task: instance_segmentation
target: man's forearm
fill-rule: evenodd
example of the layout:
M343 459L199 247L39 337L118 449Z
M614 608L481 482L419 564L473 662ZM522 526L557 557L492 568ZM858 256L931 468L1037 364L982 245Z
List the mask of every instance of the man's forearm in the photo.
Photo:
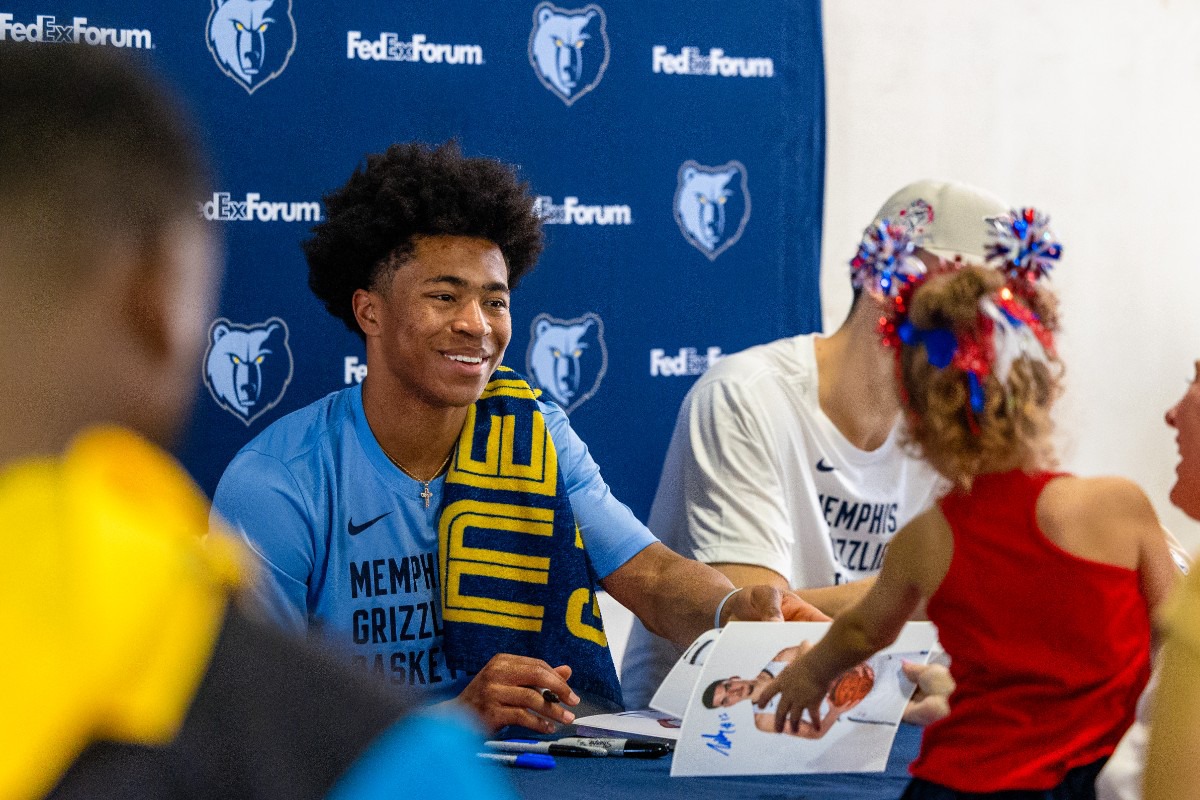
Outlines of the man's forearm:
M713 616L718 604L734 587L725 576L708 566L679 556L661 544L654 544L645 549L603 581L604 587L613 597L632 611L651 632L685 647L713 626Z

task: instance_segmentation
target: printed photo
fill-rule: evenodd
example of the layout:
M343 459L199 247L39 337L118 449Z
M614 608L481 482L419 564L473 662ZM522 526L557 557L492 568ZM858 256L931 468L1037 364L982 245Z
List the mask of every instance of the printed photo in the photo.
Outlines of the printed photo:
M842 674L831 684L822 706L820 728L807 719L776 733L774 699L761 709L756 704L765 686L789 664L813 647L830 627L827 623L731 623L707 646L686 712L672 767L673 776L827 773L883 771L903 710L916 687L901 670L904 662L927 663L937 633L930 623L909 623L892 646Z

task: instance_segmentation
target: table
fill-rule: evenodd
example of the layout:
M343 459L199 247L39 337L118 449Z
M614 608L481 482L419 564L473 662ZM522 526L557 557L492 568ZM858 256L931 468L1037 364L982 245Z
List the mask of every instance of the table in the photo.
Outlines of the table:
M545 771L511 769L507 772L519 795L527 800L649 800L671 800L675 798L690 800L856 800L896 800L902 793L909 779L906 766L917 756L922 728L903 724L899 728L885 773L735 777L669 778L670 756L654 760L558 757L556 769Z

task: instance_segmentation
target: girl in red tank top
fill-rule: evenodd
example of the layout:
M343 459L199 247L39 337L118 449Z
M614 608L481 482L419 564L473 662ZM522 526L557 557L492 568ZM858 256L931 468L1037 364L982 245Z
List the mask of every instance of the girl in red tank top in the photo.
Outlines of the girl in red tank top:
M885 342L895 348L909 444L954 485L946 497L899 532L891 544L876 583L858 605L838 618L825 638L765 688L759 705L780 694L775 728L799 722L805 712L819 729L819 705L834 677L892 642L923 600L949 657L955 683L949 716L927 728L905 798L1003 797L1008 798L1094 798L1094 777L1130 722L1149 671L1150 614L1171 587L1176 574L1155 513L1139 487L1118 477L1085 479L1054 472L1048 411L1057 393L1061 368L1051 341L1057 326L1054 297L1035 283L1058 252L1040 213L1026 208L989 223L998 234L992 250L1003 269L940 263L927 274L904 279L881 329Z

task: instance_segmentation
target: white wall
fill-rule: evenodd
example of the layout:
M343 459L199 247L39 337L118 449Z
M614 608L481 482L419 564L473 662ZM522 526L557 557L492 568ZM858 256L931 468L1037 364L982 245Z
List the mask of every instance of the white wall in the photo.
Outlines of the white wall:
M1048 211L1066 254L1051 283L1062 299L1064 328L1059 347L1067 366L1067 392L1058 409L1064 467L1084 474L1125 474L1145 487L1164 521L1192 550L1200 546L1200 528L1167 501L1177 459L1173 432L1163 423L1163 412L1179 398L1200 354L1200 37L1200 4L1189 0L933 0L902 4L887 0L829 0L824 5L828 109L826 200L822 286L826 331L841 323L850 301L846 267L863 229L885 197L905 183L923 177L951 177L989 188L1016 205L1036 205Z

